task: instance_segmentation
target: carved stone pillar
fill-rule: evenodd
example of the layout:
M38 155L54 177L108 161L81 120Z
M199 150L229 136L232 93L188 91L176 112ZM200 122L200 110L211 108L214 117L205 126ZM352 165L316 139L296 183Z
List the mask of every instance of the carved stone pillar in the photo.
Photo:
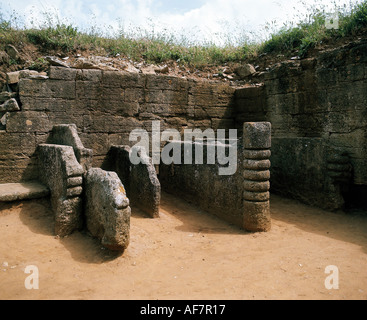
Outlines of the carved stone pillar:
M270 168L271 164L269 159L271 155L271 124L268 122L249 122L244 124L243 138L244 152L244 169L243 173L244 179L243 186L244 190L243 195L244 220L243 223L244 229L253 232L260 232L269 231L271 228L270 203Z

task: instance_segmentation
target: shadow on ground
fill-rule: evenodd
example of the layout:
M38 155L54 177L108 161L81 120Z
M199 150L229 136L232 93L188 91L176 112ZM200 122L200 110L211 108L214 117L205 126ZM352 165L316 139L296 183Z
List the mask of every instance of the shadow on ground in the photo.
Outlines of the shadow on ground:
M285 223L293 225L297 228L307 232L320 235L338 240L355 244L361 247L366 253L367 249L367 211L356 211L347 213L342 211L334 212L330 212L314 207L302 204L297 201L281 197L276 195L271 195L271 205L272 221L281 221Z
M248 234L248 232L213 215L199 208L193 204L187 201L165 192L162 192L161 205L161 210L170 214L179 219L182 225L175 228L177 231L186 232L217 234Z
M64 238L55 237L54 230L54 220L49 200L46 199L27 201L20 203L7 204L8 207L20 206L20 210L19 217L23 224L29 228L33 233L54 237L55 241L59 241L70 253L73 259L82 263L97 264L101 264L115 259L121 256L123 254L110 251L102 247L98 241L92 237L84 230L75 232L69 236Z
M272 195L271 202L271 207L273 223L280 222L294 226L298 229L338 240L355 244L359 246L365 251L367 250L367 214L361 212L349 214L342 212L335 213L304 205L296 201ZM181 224L173 228L178 232L194 233L246 235L251 234L239 228L201 210L189 203L170 194L162 193L161 212L170 217L179 220ZM0 215L5 214L9 208L19 207L19 216L22 223L35 233L54 237L52 213L48 199L36 200L12 203L1 203L0 208ZM73 259L82 263L95 264L102 264L120 257L122 253L115 253L105 249L100 245L99 241L93 238L85 231L80 231L62 239L57 239L70 253ZM152 219L140 211L133 208L131 216L135 219ZM286 227L283 232L288 232ZM245 236L242 241L247 241ZM133 233L130 238L134 239Z

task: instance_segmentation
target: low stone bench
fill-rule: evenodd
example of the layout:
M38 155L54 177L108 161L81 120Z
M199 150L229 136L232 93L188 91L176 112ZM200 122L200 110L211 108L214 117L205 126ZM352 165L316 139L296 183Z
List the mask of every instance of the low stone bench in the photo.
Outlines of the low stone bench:
M44 185L36 181L32 182L16 183L12 183L0 184L0 202L9 202L23 200L27 200L41 198L49 196L50 192L48 188Z

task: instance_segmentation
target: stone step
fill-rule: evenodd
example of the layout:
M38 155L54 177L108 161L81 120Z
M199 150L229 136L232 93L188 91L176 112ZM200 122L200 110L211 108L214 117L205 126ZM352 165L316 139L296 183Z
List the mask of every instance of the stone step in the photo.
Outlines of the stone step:
M0 201L7 202L15 201L20 200L26 200L47 197L50 193L49 189L41 183L32 181L33 182L13 183L0 184Z

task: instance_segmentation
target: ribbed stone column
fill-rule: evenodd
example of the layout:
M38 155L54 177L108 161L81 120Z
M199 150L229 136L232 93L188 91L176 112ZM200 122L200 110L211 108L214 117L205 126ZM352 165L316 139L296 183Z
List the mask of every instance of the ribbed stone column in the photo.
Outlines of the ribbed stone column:
M271 227L270 206L270 181L270 168L271 164L269 159L271 154L271 124L268 122L249 122L244 124L243 136L244 154L244 186L243 198L244 218L244 229L253 232L260 232L269 231Z

